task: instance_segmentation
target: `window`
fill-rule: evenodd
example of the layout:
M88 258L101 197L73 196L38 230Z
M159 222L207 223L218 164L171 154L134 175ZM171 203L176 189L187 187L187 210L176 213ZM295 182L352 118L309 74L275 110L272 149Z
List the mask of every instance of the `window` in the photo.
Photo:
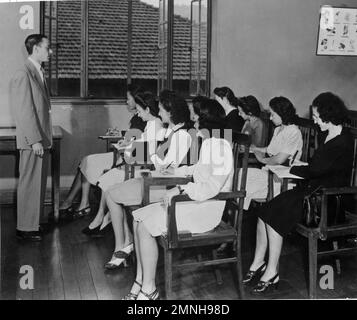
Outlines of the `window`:
M194 96L198 94L204 95L208 95L210 90L209 86L210 66L209 56L210 44L210 29L211 21L210 17L211 5L211 0L160 0L159 44L159 89L170 88L186 96Z
M171 88L185 95L208 94L208 61L207 56L208 44L207 7L209 0L90 0L86 1L72 0L70 1L47 1L41 3L42 30L49 38L53 54L47 67L50 89L52 97L109 98L125 97L126 83L133 83L155 93L165 88ZM199 8L194 13L192 7Z

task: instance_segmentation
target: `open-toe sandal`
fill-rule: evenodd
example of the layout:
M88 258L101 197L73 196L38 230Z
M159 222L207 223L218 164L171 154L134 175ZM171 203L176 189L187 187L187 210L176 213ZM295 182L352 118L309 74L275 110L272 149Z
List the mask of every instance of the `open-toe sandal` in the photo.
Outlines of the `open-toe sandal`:
M140 291L141 291L142 284L135 280L134 283L135 284L140 288L139 292L137 293L130 292L121 299L124 300L136 300Z
M145 292L142 290L140 290L139 295L141 294L147 299L141 299L144 300L159 300L159 293L157 289L156 289L151 293L149 294Z

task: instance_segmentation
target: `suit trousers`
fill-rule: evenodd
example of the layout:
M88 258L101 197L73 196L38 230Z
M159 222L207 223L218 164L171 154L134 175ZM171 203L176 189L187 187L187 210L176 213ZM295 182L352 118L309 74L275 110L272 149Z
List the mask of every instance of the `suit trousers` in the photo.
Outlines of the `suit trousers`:
M49 156L49 150L45 150L43 157L40 157L34 154L33 150L21 149L19 151L20 155L19 168L19 179L17 193L17 230L24 231L38 231L40 220L44 215L44 204L46 188Z

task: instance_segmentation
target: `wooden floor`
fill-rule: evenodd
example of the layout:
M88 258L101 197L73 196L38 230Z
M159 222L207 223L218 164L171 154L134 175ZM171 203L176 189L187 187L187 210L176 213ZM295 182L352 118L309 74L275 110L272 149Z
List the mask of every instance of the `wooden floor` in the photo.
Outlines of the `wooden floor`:
M89 238L81 233L81 229L87 225L91 218L87 217L70 223L62 223L54 227L52 231L45 236L43 241L39 243L21 243L15 239L15 210L11 207L2 207L2 299L9 300L19 299L30 300L66 299L103 300L121 299L129 290L134 278L134 270L133 266L109 272L104 270L103 266L110 258L113 248L113 235L108 233L105 238L93 239ZM217 300L226 299L238 299L236 287L236 277L231 267L222 267L223 284L218 286L212 267L198 269L180 270L174 273L173 289L177 299L213 299ZM305 258L306 243L304 239L294 234L285 239L280 266L280 286L278 291L259 299L304 299L308 298L307 287L307 275L306 268L307 262ZM318 298L357 298L357 260L355 256L343 256L341 260L341 276L335 272L334 283L334 289L318 290ZM247 217L244 223L243 256L244 272L248 268L253 254L254 242L255 218ZM19 283L22 276L19 272L22 265L31 265L34 270L34 290L21 290ZM160 255L157 282L160 293L164 295L164 290L162 256ZM179 259L195 259L195 254L191 253L178 253ZM319 267L326 264L334 266L336 260L330 258L319 261ZM246 290L246 299L258 299L249 294L249 286Z

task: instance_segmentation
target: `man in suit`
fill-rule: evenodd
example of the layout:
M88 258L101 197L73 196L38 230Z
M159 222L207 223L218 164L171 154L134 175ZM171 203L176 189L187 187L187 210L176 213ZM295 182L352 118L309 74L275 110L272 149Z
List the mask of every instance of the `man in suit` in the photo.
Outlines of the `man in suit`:
M48 61L51 53L49 46L49 42L45 35L38 34L32 34L26 38L25 45L29 56L25 63L15 74L11 81L10 88L10 99L11 107L14 111L16 127L16 141L20 156L19 167L19 177L17 195L17 225L16 236L20 239L32 241L41 241L42 238L39 225L40 219L43 215L43 206L46 188L47 174L49 151L52 145L52 127L50 113L50 98L45 78L44 71L41 64Z

